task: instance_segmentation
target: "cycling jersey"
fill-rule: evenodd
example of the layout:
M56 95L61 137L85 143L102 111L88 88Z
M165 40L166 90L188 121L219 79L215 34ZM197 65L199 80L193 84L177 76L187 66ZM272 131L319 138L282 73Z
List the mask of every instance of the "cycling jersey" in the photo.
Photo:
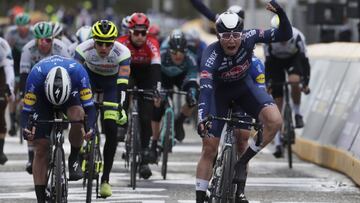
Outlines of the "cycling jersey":
M289 58L300 52L306 56L306 47L305 38L303 34L297 29L293 27L292 26L293 35L291 39L285 42L280 42L265 44L264 47L265 56L267 57L272 56L270 57L275 57L280 59L284 59Z
M78 60L84 64L89 70L97 74L104 76L110 76L118 74L119 70L119 66L128 65L130 64L130 52L128 48L119 42L115 42L112 49L109 54L109 55L103 58L98 55L96 50L94 46L94 39L88 39L82 43L77 46L76 49L74 58Z
M26 36L24 37L20 36L17 26L11 26L4 35L4 37L9 43L11 47L15 50L20 53L22 52L22 49L25 45L27 43L33 39L34 39L33 32L32 34L32 29L29 28L29 30Z
M243 32L240 46L237 52L234 56L226 56L221 46L219 41L215 42L208 46L203 55L201 64L200 83L199 114L200 122L209 114L214 88L221 89L228 91L226 88L237 86L241 84L245 85L252 89L253 82L241 81L245 78L247 78L248 70L252 62L253 51L255 44L260 42L265 43L280 41L284 41L290 39L292 35L291 25L288 20L286 14L282 11L277 11L280 19L280 24L279 29L261 30L254 29ZM258 114L265 103L268 102L268 98L264 96L262 99L259 95L258 97L253 97L258 100L255 107L248 107L249 109L243 109L249 112L249 114L255 118L257 118ZM231 91L235 98L236 93L236 92ZM256 91L251 89L250 93ZM246 103L246 101L242 101L242 103ZM245 100L249 98L242 98Z
M0 37L0 69L1 67L4 71L6 80L6 84L9 86L11 93L13 93L14 87L14 82L15 78L14 73L13 60L10 46L9 45L6 40Z
M95 119L95 111L92 94L90 86L88 74L81 64L79 64L76 60L56 55L42 60L33 67L27 79L21 121L22 127L25 127L30 113L34 112L40 115L46 115L46 119L50 116L48 112L52 110L52 105L46 98L44 85L47 75L51 69L57 66L60 66L66 69L71 79L71 95L69 99L62 107L66 107L74 105L81 105L84 107L85 111L88 116L88 120L90 127L94 127ZM80 103L76 101L80 99Z
M184 74L186 75L184 80L183 83L184 84L190 81L196 81L197 79L197 64L195 56L189 51L186 51L184 61L179 65L174 64L174 63L171 58L169 48L169 44L165 42L164 42L161 47L161 68L162 74L166 75L168 77L175 77Z
M29 73L32 67L33 66L42 59L48 56L57 55L58 55L66 57L70 57L70 55L67 46L61 41L57 39L53 39L53 42L51 50L47 55L40 53L37 46L36 39L34 39L29 42L23 47L23 51L21 56L20 67L20 74L23 73Z
M131 64L138 65L136 64L142 65L146 65L148 66L152 64L160 64L161 60L158 41L152 36L148 35L146 41L143 46L139 47L134 46L131 41L129 35L125 35L125 36L120 37L116 40L123 44L130 49L131 53Z

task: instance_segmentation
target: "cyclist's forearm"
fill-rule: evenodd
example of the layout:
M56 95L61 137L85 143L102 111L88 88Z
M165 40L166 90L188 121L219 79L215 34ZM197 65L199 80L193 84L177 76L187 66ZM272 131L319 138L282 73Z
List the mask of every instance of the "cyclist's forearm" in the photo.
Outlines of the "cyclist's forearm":
M19 96L23 96L25 90L26 82L28 75L28 73L21 73L20 76L20 93L21 95Z
M152 86L155 87L157 86L158 82L161 82L161 65L159 64L152 64L151 67L151 74Z
M95 127L96 117L96 109L94 105L92 105L84 107L85 114L87 115L87 124L88 128L93 128Z
M214 22L216 21L216 14L209 9L201 0L190 0L195 9L196 9L207 18L211 21Z

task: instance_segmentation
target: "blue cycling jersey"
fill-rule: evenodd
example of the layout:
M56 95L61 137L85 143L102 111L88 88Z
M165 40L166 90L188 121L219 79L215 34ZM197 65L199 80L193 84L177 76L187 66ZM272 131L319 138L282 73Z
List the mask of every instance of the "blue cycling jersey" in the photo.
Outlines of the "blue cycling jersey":
M81 103L83 107L93 107L94 105L88 74L81 64L79 64L76 60L56 55L44 59L37 63L32 69L27 79L26 84L24 100L24 104L22 114L22 126L25 127L28 120L29 113L33 111L35 106L39 100L43 100L46 99L44 84L46 79L47 75L51 69L57 66L60 66L66 69L70 77L71 81L71 95L79 95ZM88 120L91 128L95 122L95 108L85 108L85 111L88 116Z
M278 13L280 20L280 24L278 29L261 30L255 29L248 30L243 32L240 46L237 52L234 56L227 56L224 52L219 41L215 42L208 46L203 55L200 67L200 87L199 110L199 119L202 120L209 114L214 86L222 86L231 87L238 84L247 76L252 62L253 50L256 43L265 43L289 40L292 36L292 30L291 25L285 13L279 9Z

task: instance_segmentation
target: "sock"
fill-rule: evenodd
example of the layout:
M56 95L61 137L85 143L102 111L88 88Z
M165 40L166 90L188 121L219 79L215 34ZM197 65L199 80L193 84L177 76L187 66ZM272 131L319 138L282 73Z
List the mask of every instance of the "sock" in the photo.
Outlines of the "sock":
M33 145L29 145L28 143L28 161L31 162L33 161L34 156Z
M80 151L80 147L77 147L71 146L71 151L69 157L69 158L72 157L70 158L74 158L78 157L79 151Z
M151 145L151 149L156 149L157 147L157 140L152 140Z
M247 164L251 158L252 159L258 152L258 151L253 150L251 144L251 142L249 146L247 149L238 162L238 163L243 164ZM255 144L254 146L256 147Z
M300 115L300 105L299 104L295 104L294 103L293 108L295 115L299 115L298 114Z
M183 123L186 118L186 116L182 113L181 112L177 119L179 122Z
M274 142L275 140L275 146L280 146L281 144L281 136L280 131L278 131L275 136Z
M203 191L205 192L208 188L209 182L208 180L200 179L197 178L196 181L196 191Z
M45 203L45 192L46 186L44 185L35 185L35 191L37 199L37 202L40 203Z
M246 181L239 183L237 183L237 187L236 196L239 196L241 193L244 194L245 184L246 186ZM248 170L248 166L246 170L246 175L245 175L246 177L244 178L247 178Z
M4 153L3 152L4 143L4 139L0 139L0 154Z

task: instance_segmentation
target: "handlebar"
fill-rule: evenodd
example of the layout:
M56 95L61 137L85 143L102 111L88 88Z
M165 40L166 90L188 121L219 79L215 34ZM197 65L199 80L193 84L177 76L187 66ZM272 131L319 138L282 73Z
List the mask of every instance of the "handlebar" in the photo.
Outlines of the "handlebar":
M248 122L241 119L246 118L251 118L248 116L238 116L229 118L225 117L221 117L215 116L210 115L206 120L206 123L209 123L209 121L216 120L224 121L229 124L232 125L244 124L247 125L254 127L255 130L257 131L262 130L263 124L257 121L255 122Z

